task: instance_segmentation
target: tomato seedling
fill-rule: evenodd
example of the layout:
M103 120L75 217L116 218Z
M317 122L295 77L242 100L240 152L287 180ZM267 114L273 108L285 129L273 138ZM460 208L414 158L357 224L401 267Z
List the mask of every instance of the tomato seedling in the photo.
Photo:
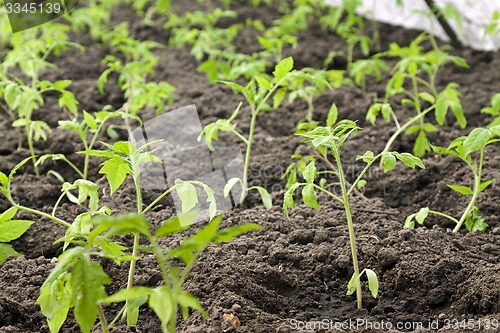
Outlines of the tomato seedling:
M467 164L473 175L474 179L472 188L464 185L447 185L450 189L463 195L472 197L459 220L447 214L432 210L427 207L423 208L418 212L407 217L404 226L407 228L414 228L415 222L423 224L428 215L432 214L444 217L456 223L453 232L458 232L464 223L468 231L472 232L478 230L483 231L488 227L483 218L478 215L479 208L476 205L479 194L492 184L494 180L490 180L482 182L482 175L484 160L485 148L494 143L500 142L500 125L489 128L477 128L471 131L468 136L460 137L452 141L448 148L433 146L433 150L439 154L455 156ZM472 157L479 152L479 156L474 158Z
M350 193L355 190L364 175L376 160L381 159L384 166L384 172L388 172L395 167L397 160L412 168L418 167L424 168L423 162L419 158L407 153L385 152L375 155L370 150L355 159L364 161L366 165L352 184L348 187L342 166L341 147L346 140L356 131L360 129L355 122L348 120L343 120L335 124L336 118L332 115L326 127L319 126L307 132L299 132L298 135L304 138L304 142L310 145L325 159L332 156L336 165L335 170L343 196L338 196L328 189L324 177L317 185L315 181L318 177L318 172L314 160L309 162L302 172L303 182L297 181L289 187L284 196L283 210L288 216L288 209L295 207L294 194L298 189L302 188L301 194L303 202L309 207L317 209L321 207L317 201L316 190L326 194L343 205L347 221L354 272L348 284L348 296L356 292L358 309L362 309L362 294L360 278L365 273L367 277L369 289L375 298L378 293L378 280L375 272L366 268L360 272L358 262L355 233L349 198Z

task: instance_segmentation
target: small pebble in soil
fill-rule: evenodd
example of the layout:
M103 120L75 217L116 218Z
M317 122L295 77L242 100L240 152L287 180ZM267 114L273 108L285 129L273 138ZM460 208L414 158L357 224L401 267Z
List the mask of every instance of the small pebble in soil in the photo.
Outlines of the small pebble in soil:
M399 255L398 251L392 248L381 248L378 254L378 259L381 265L384 269L387 269L393 267L399 260Z
M242 306L237 303L236 303L232 305L231 310L235 311L236 312L241 312L242 310Z

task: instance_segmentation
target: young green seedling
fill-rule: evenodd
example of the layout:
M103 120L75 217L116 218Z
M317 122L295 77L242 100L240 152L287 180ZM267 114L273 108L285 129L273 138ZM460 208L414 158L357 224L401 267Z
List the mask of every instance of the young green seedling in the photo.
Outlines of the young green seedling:
M239 182L243 190L240 203L244 200L247 190L258 190L263 200L264 204L268 209L271 205L271 199L269 193L263 188L259 186L253 186L247 189L248 175L253 140L258 116L263 112L278 108L288 93L291 103L296 98L306 95L300 95L301 91L307 90L306 83L309 83L309 88L313 93L330 85L323 77L311 74L306 70L297 71L293 69L293 59L289 57L279 62L275 67L272 78L267 78L263 76L255 76L246 86L242 86L236 83L223 81L223 83L231 87L234 91L243 95L246 99L251 111L252 115L247 138L237 130L237 125L235 121L242 106L241 102L229 119L221 119L214 123L207 125L203 130L208 148L213 149L212 142L218 140L219 131L230 132L241 140L246 146L246 150L243 179L239 180L231 179L225 191L226 195L234 185ZM273 106L268 104L272 96L273 100Z
M194 185L199 186L205 193L210 204L209 212L210 218L214 218L217 212L215 197L214 192L206 185L197 181L184 181L177 179L174 186L170 187L149 205L144 209L140 185L141 165L146 162L163 163L160 159L153 154L155 150L150 150L150 146L160 141L155 141L137 148L130 142L117 142L113 145L101 142L108 150L89 150L81 152L87 155L105 158L99 173L104 174L110 186L111 191L110 196L122 185L128 175L131 175L135 189L137 209L137 214L143 214L147 212L163 198L169 194L175 189L181 200L183 212L187 213L193 209L198 201L197 193ZM133 233L134 237L132 253L133 258L130 261L130 265L127 289L132 288L137 254L139 250L139 233ZM124 317L130 316L132 309L126 306L126 311L123 313Z
M126 118L131 118L141 124L141 121L139 117L131 114L119 111L107 111L111 109L111 106L107 106L101 111L95 112L94 115L84 110L83 113L83 119L79 120L78 119L59 121L59 128L75 132L81 140L83 147L85 151L93 149L97 139L104 129L107 122L112 119L117 117ZM88 179L89 155L85 155L85 158L83 168L77 166L73 163L63 154L46 154L39 157L35 165L38 166L43 164L46 160L51 159L55 161L59 160L65 162L84 180ZM112 125L107 127L107 132L110 137L116 137L117 135ZM50 172L60 179L63 179L56 171Z
M396 127L396 134L387 143L384 150L389 152L397 136L403 133L410 134L418 133L413 149L414 155L420 157L432 149L426 134L439 130L431 123L425 121L425 116L433 110L437 124L443 125L446 119L447 112L451 110L461 128L465 128L467 123L460 100L460 95L457 83L449 83L442 91L438 91L436 85L437 74L444 64L451 62L463 68L469 68L464 59L449 54L439 48L432 36L421 34L406 47L401 47L395 43L391 44L389 51L378 54L374 58L387 57L395 57L400 59L392 69L392 76L387 83L385 96L382 102L375 101L366 114L366 119L374 125L380 113L387 122L392 119ZM404 124L400 124L397 116L388 100L396 96L404 96L401 100L401 107L409 106L415 109L417 115L407 120ZM421 44L427 38L434 49L424 53ZM426 75L427 79L423 79L422 74ZM409 87L404 86L407 81Z
M163 250L157 241L164 237L183 232L194 222L196 215L183 216L182 221L190 220L188 224L183 224L179 217L172 218L163 223L154 233L150 229L150 224L142 214L127 214L114 217L101 216L89 220L89 229L62 238L57 242L68 242L75 245L61 254L57 264L42 286L40 295L37 301L47 319L51 333L59 332L61 327L66 320L69 310L73 309L75 319L83 333L90 333L97 318L104 333L108 333L127 309L127 325L133 326L137 324L140 306L147 303L161 321L162 332L174 333L177 322L177 312L180 307L184 319L187 319L191 309L199 311L207 320L208 316L195 296L183 289L184 282L200 254L208 245L229 242L235 237L251 230L261 230L260 225L248 224L220 229L221 216L214 219L194 235L185 239L178 247ZM140 286L120 290L108 297L104 286L112 281L99 263L92 259L101 257L119 263L138 259L138 253L130 255L125 252L127 248L113 238L127 234L140 235L148 240L148 245L143 246L144 252L152 254L156 258L164 283L156 288ZM103 305L122 302L127 302L127 307L122 308L111 322L107 323ZM184 264L178 267L173 265L176 259Z
M453 232L458 232L464 223L468 231L472 232L478 230L483 231L488 227L483 218L478 215L479 208L475 205L480 193L493 183L494 180L482 181L482 177L485 149L488 145L495 143L500 142L500 124L489 128L477 128L471 131L468 136L457 138L446 148L435 146L432 147L435 152L444 155L451 155L457 157L467 164L474 176L474 180L472 188L464 185L448 185L449 188L463 195L472 197L459 220L447 214L432 210L427 207L423 208L418 212L407 217L404 226L407 228L414 228L415 222L423 224L428 215L432 214L444 217L456 223ZM479 156L474 157L479 151Z
M329 120L331 126L323 127L319 126L309 132L299 132L299 136L303 137L305 142L312 146L326 160L329 156L333 157L336 168L336 173L343 196L338 196L328 189L324 177L318 184L314 183L318 177L318 172L314 161L309 162L302 172L303 182L297 181L291 185L285 194L283 206L285 214L288 215L288 209L295 207L294 194L300 187L303 203L312 208L319 209L320 205L317 200L316 191L322 192L343 205L346 216L348 228L354 272L348 284L348 296L356 292L358 309L362 309L362 294L360 277L365 273L367 277L369 289L375 298L378 293L378 280L374 271L366 268L360 271L358 263L355 232L349 199L350 193L355 190L364 175L376 160L381 159L384 166L384 172L388 172L395 167L397 159L413 169L415 166L424 167L420 159L408 153L385 152L375 155L370 150L355 159L364 161L366 165L352 184L348 187L342 166L340 151L342 144L356 131L360 129L355 122L348 120L343 120L334 125L336 120L333 116Z
M166 103L172 103L172 95L176 88L167 82L154 82L148 81L148 76L155 73L155 68L158 58L151 52L155 48L161 47L163 45L150 41L141 41L130 38L126 23L115 27L109 34L104 35L103 40L108 43L125 57L124 61L113 55L109 55L104 58L102 63L108 67L100 76L97 82L98 89L103 95L104 91L104 86L107 82L111 73L119 73L118 84L124 92L124 96L127 100L117 111L123 112L136 116L138 112L146 107L155 108L158 114L164 111ZM125 125L130 135L131 133L130 118L125 116Z

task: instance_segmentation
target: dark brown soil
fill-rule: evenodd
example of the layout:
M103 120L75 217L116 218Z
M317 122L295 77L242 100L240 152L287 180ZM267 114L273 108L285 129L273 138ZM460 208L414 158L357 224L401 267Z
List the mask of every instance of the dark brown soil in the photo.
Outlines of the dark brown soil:
M367 200L353 198L352 203L361 267L371 268L379 275L380 296L373 300L366 289L363 311L356 310L355 296L345 296L347 283L352 273L347 227L342 208L325 198L320 198L321 210L314 210L299 204L287 219L281 210L284 182L280 178L294 153L305 151L293 134L295 123L304 117L306 106L298 102L260 116L253 152L250 181L267 187L272 193L276 206L266 211L255 196L248 198L244 208L237 208L225 214L223 226L254 222L263 226L265 231L243 235L230 244L208 247L189 276L185 288L199 298L211 318L207 322L197 313L178 323L178 332L292 332L295 324L325 320L342 323L364 319L366 324L355 329L350 325L334 332L431 331L467 332L472 330L444 326L466 320L474 324L474 331L483 332L486 323L500 320L500 188L496 183L479 197L478 205L489 227L484 233L451 233L451 224L441 218L429 218L424 226L411 231L402 228L406 216L424 206L456 216L460 215L467 203L466 199L451 191L446 185L468 183L472 178L461 161L430 154L423 158L426 170L411 170L399 167L387 174L373 167L365 193ZM0 269L0 333L31 333L48 332L48 328L36 302L40 287L54 265L54 259L62 252L62 245L52 243L65 232L62 228L44 219L36 218L37 223L13 245L25 257L9 259ZM197 64L187 50L168 46L156 52L159 58L155 80L165 80L177 87L170 110L195 103L204 124L230 115L241 99L224 86L210 84L205 75L197 72ZM478 126L485 126L491 119L479 113L488 103L491 96L500 90L500 53L487 53L464 49L452 52L468 60L470 71L447 66L438 78L440 89L450 82L459 82L463 105L469 122L468 129L462 130L451 121L440 131L431 137L433 144L442 145ZM81 103L81 109L99 110L107 103L117 107L124 101L120 89L109 83L103 97L96 89L95 82L104 68L98 63L110 51L87 36L74 37L87 48L84 53L72 50L53 60L59 69L46 74L47 79L72 79L71 88ZM372 95L364 94L353 88L343 87L326 93L315 101L315 119L324 120L330 104L336 101L342 117L357 120L364 129L346 145L343 156L350 170L358 170L361 165L354 163L354 157L368 150L380 151L393 129L382 121L372 128L363 118L372 100ZM22 204L49 212L60 194L60 184L50 176L35 177L31 167L21 169L13 187L14 198ZM298 48L284 52L294 56L296 65L320 68L328 52L347 48L342 39L313 28L300 34ZM17 132L11 128L9 119L1 113L0 170L6 172L28 154L26 149L17 150ZM74 138L56 129L51 139L37 144L37 153L65 153L76 163L82 160L75 152L82 148ZM121 6L113 21L131 20L134 34L140 38L166 43L169 34L160 28L143 26L128 8ZM116 213L132 211L134 207L133 186L129 181L112 197L103 195L101 203L112 207ZM146 256L140 261L135 283L155 287L161 279L154 260ZM150 310L143 308L137 328L118 326L112 332L161 332L159 322ZM380 28L383 49L393 40L402 45L408 43L419 33L384 25ZM483 179L500 179L500 150L497 146L488 148ZM113 292L126 285L127 267L106 263L105 268L114 281L108 292ZM147 215L155 226L175 214L170 200ZM39 116L55 128L59 119L70 116L50 111L58 106L50 97ZM423 323L424 329L379 329L368 326L383 323ZM271 18L268 9L239 8L241 17ZM59 217L71 220L80 212L73 204L63 203ZM69 180L77 176L62 164L42 167L43 174L53 167ZM106 188L108 183L97 173L99 160L94 160L91 167L90 178ZM239 319L242 327L235 329L220 318L225 313L234 313ZM411 151L413 137L403 137L393 148L399 151ZM79 332L75 322L70 318L63 328L62 332ZM242 48L252 49L253 36L241 36ZM383 83L369 82L368 91L383 92ZM188 2L179 6L179 10L192 9L198 5ZM115 315L118 307L110 307L105 310L110 319ZM141 113L144 121L154 117L154 110ZM0 197L0 212L10 207L5 199ZM327 332L324 326L303 331L312 332ZM145 200L151 201L155 194L145 191ZM165 240L165 246L180 239ZM500 332L498 326L488 332ZM34 218L28 214L19 214L26 218Z

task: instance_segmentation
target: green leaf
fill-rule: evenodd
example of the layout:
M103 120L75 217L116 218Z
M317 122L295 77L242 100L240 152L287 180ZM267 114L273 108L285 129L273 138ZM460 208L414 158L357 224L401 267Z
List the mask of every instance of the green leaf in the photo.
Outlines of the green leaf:
M8 221L0 222L0 242L9 242L18 238L22 236L29 228L34 222L27 220L10 220Z
M179 179L175 180L176 190L181 200L182 210L183 213L187 213L193 209L197 205L198 201L198 197L196 189L191 183L182 181Z
M314 185L312 183L308 183L310 184L305 185L302 190L302 197L304 202L308 207L316 209L322 208L321 207L317 201L316 196Z
M84 110L83 112L84 118L84 120L87 126L92 129L97 129L98 127L97 123L95 119L91 114Z
M347 288L348 288L346 295L348 296L353 294L356 290L356 273L353 273L350 280L349 280Z
M16 214L18 210L18 208L16 207L12 207L0 215L0 223L6 222L11 220Z
M430 211L431 210L427 207L423 207L425 208L421 208L415 215L415 219L418 223L422 225L427 217Z
M137 324L139 313L139 308L148 301L149 295L151 289L146 287L132 287L134 288L120 290L116 293L103 299L99 299L99 303L107 304L123 302L127 301L127 326L134 326Z
M162 224L157 230L154 236L157 238L163 237L172 234L181 232L187 229L191 223L185 224L181 224L179 216L176 216L169 219ZM190 217L194 220L197 216L194 214L189 214L189 213L183 215L183 219Z
M189 313L189 309L192 309L200 312L202 315L204 319L208 319L209 317L207 313L206 313L198 299L195 296L188 292L184 291L180 291L177 295L177 300L182 310L183 318L185 321L188 317Z
M2 265L8 257L13 256L22 256L22 254L14 250L12 246L9 244L0 243L0 265Z
M236 178L232 178L229 180L228 181L224 187L223 193L224 197L228 197L230 192L234 186L235 185L238 183L240 183L240 187L242 186L242 182L240 178L234 177Z
M0 172L0 185L3 186L8 184L9 182L9 178L2 172Z
M111 189L111 195L119 188L126 178L127 174L132 174L129 164L125 161L119 158L111 158L103 163L101 169L99 170L99 174L105 174L106 178L107 179Z
M294 63L293 58L291 57L287 57L279 62L276 66L274 72L273 70L273 75L279 80L283 78L286 75L293 69Z
M396 155L397 159L401 161L407 166L413 169L417 166L421 168L421 169L425 169L425 167L421 159L409 153L397 153Z
M418 157L422 157L426 152L431 150L430 144L424 131L420 131L416 139L413 150L414 155Z
M489 129L483 128L475 128L465 139L463 142L463 147L466 155L472 152L479 150L485 146L492 136L492 134Z
M326 123L328 127L332 127L336 123L338 116L338 109L335 103L332 103L332 104L329 110Z
M425 101L426 101L431 104L434 104L435 102L435 97L429 93L427 92L422 92L418 94L419 97Z
M302 175L306 182L310 184L314 182L315 179L317 174L317 170L315 166L315 162L313 161L311 161L306 167L303 172Z
M288 209L291 208L295 208L295 202L293 196L293 195L295 191L298 187L299 186L297 183L293 183L290 188L286 191L284 195L283 210L286 216L288 216Z
M250 231L258 231L263 230L263 227L257 224L249 223L250 224L245 224L226 228L219 230L216 234L213 241L217 243L228 242L232 242L233 238Z
M488 226L489 225L485 222L484 218L479 215L479 208L475 205L473 208L466 217L465 224L466 227L469 232L482 231L484 232Z
M18 96L18 85L15 83L11 83L7 85L4 91L4 96L3 96L7 104L10 108L13 108L13 105L17 96Z
M268 191L264 188L260 186L254 186L250 188L252 189L256 189L259 193L261 197L263 204L266 209L268 209L272 208L272 200L271 196Z
M493 178L492 180L489 180L482 183L479 187L479 192L483 192L488 186L494 182Z
M357 161L361 159L366 163L370 163L374 158L374 153L371 151L366 151L362 156L358 155L356 158L356 162Z
M172 295L168 292L168 288L165 286L161 286L150 291L149 299L148 303L149 307L153 310L162 323L162 326L166 327L170 320L173 311L176 311L172 297Z
M467 186L457 185L447 185L449 188L463 195L468 195L472 194L472 190L471 188Z
M271 85L269 81L263 77L261 76L256 76L254 77L258 84L265 89L268 90L271 88Z
M286 95L287 90L285 88L281 88L274 94L273 99L273 108L276 109L280 106Z
M106 297L105 284L110 284L111 281L102 268L97 262L92 262L86 259L82 259L77 261L71 273L71 286L73 290L74 312L75 318L81 329L82 333L90 333L96 319L98 308L98 301Z
M396 165L396 159L395 157L392 153L388 152L387 152L382 155L382 162L384 169L384 173L385 173L393 169Z
M40 306L42 312L47 319L48 325L51 333L59 332L67 317L68 312L72 305L72 290L69 281L71 275L65 272L64 272L51 282L46 284L41 288L39 297L38 297L37 302Z
M414 213L410 215L405 219L404 226L404 228L409 229L413 229L415 225L414 220L416 213Z
M369 289L371 292L373 297L376 298L377 298L379 289L379 284L378 279L376 274L373 270L369 269L365 269L366 277L367 275Z

